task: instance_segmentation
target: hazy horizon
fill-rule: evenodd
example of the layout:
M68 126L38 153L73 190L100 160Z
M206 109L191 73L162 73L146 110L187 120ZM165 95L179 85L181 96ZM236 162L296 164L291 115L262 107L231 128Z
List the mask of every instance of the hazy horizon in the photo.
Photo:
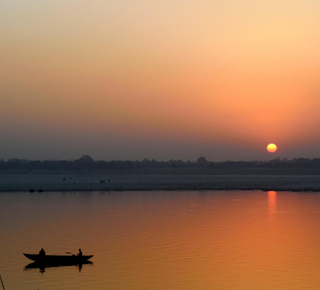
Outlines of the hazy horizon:
M40 160L53 159L77 159L86 153L96 160L140 160L145 159L168 160L173 159L194 160L203 155L211 161L240 160L268 160L278 158L320 158L319 112L320 103L319 88L320 62L320 2L315 0L269 1L256 0L196 1L103 1L73 0L69 1L11 0L0 4L1 36L0 138L1 142L0 159L16 158ZM277 143L278 152L271 154L266 151L268 143Z
M208 162L215 162L219 163L230 162L271 162L279 160L285 162L293 161L299 159L307 159L311 160L320 158L314 158L298 157L288 158L286 157L282 158L278 156L273 158L263 159L238 160L234 159L233 160L229 159L219 161L210 159L210 157L201 155L194 159L189 158L185 159L174 158L170 159L145 158L137 159L108 159L110 160L102 159L96 159L91 156L87 154L84 154L75 158L64 159L54 158L37 159L21 158L11 157L13 158L4 158L0 159L0 161L8 162L12 160L18 160L31 162L36 161L67 161L69 162L76 161L88 156L90 158L95 162L103 161L106 162L114 162L112 161L121 162L127 162L125 161L134 162L142 162L145 160L160 162L180 161L185 162L194 162L194 163L198 162L198 159L203 158Z

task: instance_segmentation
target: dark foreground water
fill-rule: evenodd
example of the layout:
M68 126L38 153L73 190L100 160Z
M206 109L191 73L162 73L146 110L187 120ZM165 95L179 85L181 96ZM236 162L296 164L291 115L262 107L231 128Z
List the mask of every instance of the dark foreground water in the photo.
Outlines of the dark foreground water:
M89 192L62 193L58 192L28 193L0 193L0 273L6 289L300 289L320 289L320 193L309 193L245 191L191 191L161 192L113 192L109 193ZM66 252L76 252L80 247L84 254L94 254L93 264L83 265L81 269L76 266L25 269L31 261L23 256L23 252L32 253L37 252L43 247L50 254L62 254Z

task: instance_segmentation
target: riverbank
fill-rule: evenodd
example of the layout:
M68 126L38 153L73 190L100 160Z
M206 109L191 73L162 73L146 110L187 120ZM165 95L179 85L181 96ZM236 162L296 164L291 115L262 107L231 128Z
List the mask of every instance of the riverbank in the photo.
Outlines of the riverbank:
M4 192L13 191L81 191L110 191L133 190L234 190L295 191L320 191L320 175L162 175L117 174L95 173L87 173L47 174L31 173L29 174L0 174L0 191Z

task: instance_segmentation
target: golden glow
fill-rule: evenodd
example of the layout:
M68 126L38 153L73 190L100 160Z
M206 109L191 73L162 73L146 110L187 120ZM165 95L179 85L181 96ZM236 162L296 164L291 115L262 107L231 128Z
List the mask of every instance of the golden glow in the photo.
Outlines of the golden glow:
M17 142L24 131L29 136L38 135L42 132L57 131L57 136L70 136L69 132L75 132L85 140L92 140L90 134L104 135L107 141L112 140L111 133L123 136L138 136L142 141L148 138L154 138L214 145L219 144L246 148L249 142L251 149L258 151L271 139L277 140L282 147L287 149L300 143L318 142L319 107L318 78L320 74L319 1L312 0L307 6L301 1L293 0L289 3L276 1L235 1L231 6L229 1L204 1L197 3L187 0L182 7L178 1L140 1L138 5L131 1L94 1L93 5L85 1L71 1L63 5L56 0L39 6L37 1L28 1L21 7L11 0L1 9L0 16L3 22L2 71L0 122L10 136L16 136ZM0 139L14 148L1 134ZM102 150L106 149L100 141Z
M271 153L273 153L277 151L277 147L274 143L270 143L267 147L267 151Z

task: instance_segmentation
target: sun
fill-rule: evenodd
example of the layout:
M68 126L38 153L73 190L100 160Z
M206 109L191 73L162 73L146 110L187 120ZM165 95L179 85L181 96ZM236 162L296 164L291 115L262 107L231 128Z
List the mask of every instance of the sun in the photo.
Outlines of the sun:
M273 153L277 151L277 147L274 143L270 143L267 147L267 151L271 153Z

